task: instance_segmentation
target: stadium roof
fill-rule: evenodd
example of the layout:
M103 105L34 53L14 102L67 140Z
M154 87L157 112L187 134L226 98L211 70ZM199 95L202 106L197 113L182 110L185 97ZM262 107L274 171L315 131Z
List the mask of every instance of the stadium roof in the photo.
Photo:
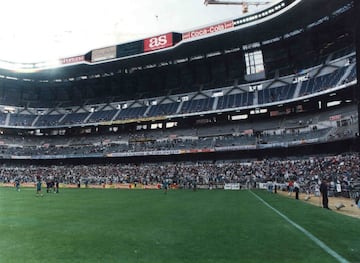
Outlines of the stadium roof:
M77 1L65 0L59 1L35 0L29 1L14 0L5 2L1 4L3 12L0 18L0 22L3 26L0 38L0 60L19 63L34 63L84 54L94 49L145 38L154 35L174 31L182 31L231 18L239 17L242 11L240 7L231 5L213 6L205 6L202 0L157 0L152 1L144 0L128 1L106 0L101 2L93 0L81 0ZM248 7L250 12L266 6L261 5L257 6L252 5ZM262 0L260 1L275 3L280 0Z
M235 43L238 47L244 45L254 43L258 41L271 40L279 36L285 38L287 34L296 34L299 30L303 31L319 25L330 20L336 20L336 18L345 12L343 7L348 7L353 5L353 1L349 0L327 1L329 0L287 0L288 3L296 3L288 11L263 22L258 24L250 23L244 28L232 30L206 38L195 38L191 41L186 41L174 48L166 49L161 51L140 56L121 60L121 67L127 67L136 66L137 64L160 63L165 57L171 59L184 57L195 56L200 53L204 54L213 52L222 49L231 49ZM91 66L87 64L79 64L67 67L40 71L30 75L32 79L36 79L67 78L79 76L84 73L89 74L99 74L113 70L119 65L117 61L114 62L102 63ZM21 74L11 71L1 70L1 74L17 76L21 79L30 76L27 73ZM240 14L227 21L236 21L244 16ZM241 13L237 6L230 6L231 10ZM160 29L162 34L168 32L164 29ZM334 25L342 27L343 22ZM329 34L336 31L333 27ZM351 16L344 20L351 21ZM194 29L199 28L201 24L192 28ZM207 10L205 6L201 3L201 7ZM218 10L216 5L213 10ZM87 55L91 56L90 50ZM192 22L195 24L203 22ZM149 33L150 37L155 35ZM275 4L280 1L274 1ZM208 19L207 15L203 15ZM180 32L184 33L186 30Z

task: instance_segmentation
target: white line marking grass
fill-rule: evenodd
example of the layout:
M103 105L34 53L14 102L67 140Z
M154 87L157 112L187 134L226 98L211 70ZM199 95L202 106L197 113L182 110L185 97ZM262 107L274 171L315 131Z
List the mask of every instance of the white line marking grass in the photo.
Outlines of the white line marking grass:
M284 219L289 223L299 230L310 239L326 252L336 259L339 262L343 263L347 263L350 261L348 261L336 252L329 247L323 242L316 237L308 231L290 219L285 215L273 207L256 194L250 190L251 193L264 204Z

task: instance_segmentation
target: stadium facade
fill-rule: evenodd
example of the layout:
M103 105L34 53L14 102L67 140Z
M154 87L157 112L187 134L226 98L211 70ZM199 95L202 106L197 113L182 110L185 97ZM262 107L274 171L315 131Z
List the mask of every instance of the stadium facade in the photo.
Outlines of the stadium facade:
M83 55L60 59L54 64L48 62L19 64L1 61L0 74L0 132L1 162L83 162L107 161L124 162L145 161L208 160L242 158L253 158L307 154L338 153L358 150L359 126L358 116L359 108L358 66L359 26L357 20L358 2L349 0L284 0L258 12L184 32L170 32L140 40L93 50Z

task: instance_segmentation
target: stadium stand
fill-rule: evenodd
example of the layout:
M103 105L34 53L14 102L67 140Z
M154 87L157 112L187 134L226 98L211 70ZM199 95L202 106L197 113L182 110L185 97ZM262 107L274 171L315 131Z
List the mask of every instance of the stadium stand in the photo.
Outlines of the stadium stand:
M187 97L187 100L181 102L176 101L176 97L169 97L167 100L163 98L153 98L150 102L146 101L117 102L118 105L130 104L124 109L100 110L102 105L87 105L88 110L81 112L73 112L72 109L65 113L60 113L56 114L52 109L49 114L38 115L36 114L10 114L8 126L31 126L35 127L42 126L50 126L73 125L85 123L96 123L116 120L135 119L144 117L169 116L177 114L192 113L237 108L248 107L252 105L260 105L297 99L310 94L314 95L319 92L337 87L341 84L345 84L352 83L356 78L356 59L352 57L350 65L345 65L350 60L348 56L342 57L327 66L318 66L303 71L308 73L304 76L314 75L314 77L307 77L301 81L294 81L299 77L295 75L287 76L281 79L276 79L258 83L256 84L268 87L253 91L247 91L250 85L242 85L237 88L231 87L224 87L222 90L223 95L218 97L210 97L219 89L211 90L207 93L194 93L177 95L177 97ZM340 68L330 71L326 67L339 67L341 64ZM293 83L286 84L291 79ZM96 111L90 109L100 109ZM145 103L149 105L141 105Z
M173 33L171 46L148 52L144 50L144 40L117 45L115 59L92 61L92 51L63 66L60 70L42 68L31 73L0 69L0 103L1 157L4 162L23 161L47 162L56 160L86 162L95 158L99 161L128 161L137 156L144 162L160 156L168 161L174 159L229 159L237 155L242 158L275 156L281 152L285 154L316 150L351 151L355 148L359 133L357 88L357 48L352 19L354 2L349 0L343 0L329 4L328 8L287 24L288 12L279 12L287 7L300 16L310 2L286 0L271 9L243 18L227 21L231 28L197 37L191 37L197 32ZM262 19L273 12L277 13L265 23ZM282 30L269 30L281 24ZM325 3L321 0L315 3L318 7Z

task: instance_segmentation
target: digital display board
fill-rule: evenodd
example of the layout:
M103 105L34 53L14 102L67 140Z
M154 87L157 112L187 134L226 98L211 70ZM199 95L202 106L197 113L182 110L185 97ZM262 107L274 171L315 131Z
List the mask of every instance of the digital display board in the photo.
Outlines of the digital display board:
M136 41L128 43L117 45L117 57L119 58L141 54L143 51L143 40L138 40L140 41Z

